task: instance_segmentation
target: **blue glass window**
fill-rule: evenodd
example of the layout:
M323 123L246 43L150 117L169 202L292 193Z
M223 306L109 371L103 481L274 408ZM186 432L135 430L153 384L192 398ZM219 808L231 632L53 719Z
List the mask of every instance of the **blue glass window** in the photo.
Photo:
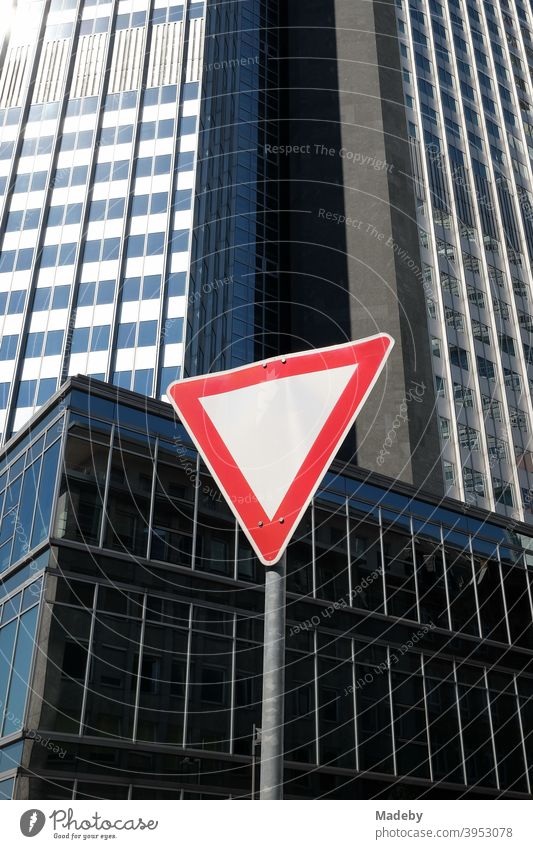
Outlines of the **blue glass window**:
M181 119L180 126L180 134L182 135L194 133L196 130L196 123L197 121L196 116L186 116Z
M106 304L113 303L115 290L115 280L107 280L105 281L100 281L98 285L98 289L96 301L97 304Z
M159 121L157 132L158 138L171 138L174 134L174 119L164 119Z
M85 185L87 181L88 171L88 166L75 166L72 170L71 186Z
M28 230L37 229L39 225L41 210L39 209L31 209L26 211L24 220L23 229Z
M61 352L64 334L64 330L54 330L52 331L48 331L45 348L45 356L52 356L59 355Z
M157 193L153 194L151 200L150 213L153 214L166 213L168 206L168 193L164 192L162 193Z
M54 492L54 488L58 467L58 461L60 445L57 443L48 449L43 456L41 473L36 501L36 506L34 520L34 525L31 538L31 549L40 544L49 532L52 508L52 500L49 494ZM38 399L37 404L43 404L55 391L55 378L40 380ZM30 585L29 589L33 589L34 585Z
M151 176L152 173L153 161L152 157L142 157L138 159L136 165L135 174L136 178Z
M52 288L50 287L46 287L44 288L40 288L36 290L34 298L33 307L34 312L44 311L48 309L50 305Z
M70 291L70 286L56 286L53 293L52 308L55 309L63 309L68 306Z
M165 343L172 344L181 342L183 337L183 318L172 318L167 320L165 323L164 339Z
M136 257L140 257L144 255L145 237L140 235L128 236L127 249L127 258Z
M174 381L179 379L180 375L180 371L179 367L165 367L161 368L160 377L159 394L162 395L166 394L166 391L169 385Z
M126 278L123 283L122 288L122 300L125 302L139 300L140 282L140 277L135 277L133 278Z
M84 263L97 262L100 260L100 254L102 245L102 241L92 240L86 242L84 251L83 260Z
M6 224L6 232L15 232L19 231L22 227L23 213L22 211L13 211L9 213Z
M16 193L26 192L29 190L30 180L30 174L18 174L15 179L14 187L13 191Z
M144 278L143 284L142 295L142 300L157 299L160 295L161 279L159 275L152 275Z
M114 372L112 377L112 381L113 385L130 390L132 371L123 371L121 372Z
M25 270L29 270L32 265L34 253L34 250L30 248L19 250L16 265L16 271Z
M13 668L16 673L11 676L10 688L7 703L3 730L3 734L7 735L19 730L22 726L31 665L35 642L35 631L39 606L35 606L21 616L13 664Z
M171 239L171 251L174 252L188 251L189 230L181 230L179 231L173 231Z
M194 151L187 151L179 154L177 160L177 171L180 172L188 171L193 169L194 161Z
M191 208L192 198L192 190L188 189L186 190L177 190L174 195L174 206L176 210L182 210Z
M48 213L47 226L49 227L62 226L65 211L63 206L51 206Z
M110 329L110 325L106 325L102 326L97 326L93 327L90 351L104 351L108 349L109 345Z
M154 320L152 321L140 321L139 326L138 341L137 343L138 347L146 347L156 345L157 329L158 322Z
M117 144L128 143L132 141L133 137L133 125L125 125L117 128Z
M109 202L107 214L108 219L118 219L122 218L124 214L125 202L124 198L119 198L115 199L111 199Z
M18 335L10 335L8 336L3 336L0 345L0 360L5 361L12 359L15 357L18 339Z
M42 353L44 342L44 332L33 332L28 334L27 338L25 355L27 358L40 357Z
M113 145L115 142L116 127L106 127L102 128L100 136L100 145L103 146Z
M139 135L141 141L146 140L150 140L155 139L155 133L156 125L154 121L149 122L145 122L141 124L140 133L140 137Z
M26 297L26 290L20 290L11 292L7 311L8 314L21 314L24 309L24 305Z
M43 405L54 393L56 388L57 382L56 378L44 378L40 380L37 397L37 406ZM36 514L36 524L38 520L38 516ZM32 541L32 544L39 544Z
M8 397L9 393L10 385L9 383L0 383L0 409L6 409L7 405Z
M117 349L121 349L134 347L135 341L136 323L125 323L119 325L117 337Z
M21 408L26 407L33 407L37 385L37 380L24 380L19 382L19 388L17 402L17 407Z
M83 328L75 328L72 335L71 349L71 353L84 353L88 351L89 341L89 328L85 327Z
M119 258L120 245L120 238L110 238L104 240L103 247L102 261L108 261L115 260Z
M176 272L178 273L173 273L168 276L168 296L181 296L185 294L186 278L186 272Z
M144 369L140 370L136 370L134 374L134 383L133 387L134 391L138 392L144 395L151 395L152 391L153 377L153 369Z
M148 233L146 255L151 256L161 255L164 250L165 233Z
M132 216L146 215L148 212L149 195L138 195L134 197L132 203Z
M0 255L0 273L9 272L13 270L15 260L16 252L14 251L3 251Z
M68 225L80 223L81 219L82 211L82 203L77 203L75 204L68 204L65 217L65 224Z
M127 180L129 172L129 160L122 160L114 163L113 170L113 174L112 178L114 181Z
M32 175L30 188L32 192L41 192L45 188L46 184L46 179L47 175L46 171L38 171Z
M109 182L111 173L111 163L105 162L107 163L97 163L95 170L94 179L94 183L101 182Z
M105 219L106 209L106 200L93 200L90 207L89 218L89 222L98 221L102 221Z
M199 86L198 82L188 82L183 85L183 90L182 97L183 101L194 100L198 98Z
M58 249L57 245L43 247L41 255L40 264L42 268L54 267L56 264Z
M155 157L154 175L160 175L165 174L170 172L171 166L171 155L161 155Z
M163 87L161 91L161 104L170 103L175 103L177 99L177 86L173 85Z
M7 301L8 293L4 292L0 294L0 315L4 315L5 314Z
M76 252L76 243L63 244L60 249L59 258L58 262L59 266L65 266L74 264Z

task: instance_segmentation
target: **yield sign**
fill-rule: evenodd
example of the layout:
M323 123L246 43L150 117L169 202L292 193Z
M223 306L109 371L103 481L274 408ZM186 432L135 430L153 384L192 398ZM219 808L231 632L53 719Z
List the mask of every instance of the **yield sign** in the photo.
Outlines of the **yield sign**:
M178 381L168 386L167 395L261 562L270 566L280 559L312 497L383 368L394 342L388 334L379 334L356 342L279 357L228 371Z

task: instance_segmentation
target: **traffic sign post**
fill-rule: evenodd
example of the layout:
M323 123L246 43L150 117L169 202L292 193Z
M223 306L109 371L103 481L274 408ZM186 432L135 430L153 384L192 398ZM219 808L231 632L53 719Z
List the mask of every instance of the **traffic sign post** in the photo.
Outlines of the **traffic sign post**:
M286 570L287 556L285 552L277 566L267 567L265 578L264 648L263 655L263 678L260 792L260 800L281 800L283 796L284 715L285 681L285 632L286 610Z
M356 342L274 358L233 370L177 381L168 387L167 396L211 473L259 559L266 567L261 773L261 799L281 799L283 783L283 710L284 688L286 548L336 453L383 369L394 343L389 334L380 334Z

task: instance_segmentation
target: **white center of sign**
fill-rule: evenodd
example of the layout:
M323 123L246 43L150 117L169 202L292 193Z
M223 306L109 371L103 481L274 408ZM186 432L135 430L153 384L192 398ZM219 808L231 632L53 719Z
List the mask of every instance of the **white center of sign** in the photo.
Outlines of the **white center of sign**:
M308 454L357 368L357 364L345 366L270 381L220 394L203 397L199 400L269 519L273 518Z

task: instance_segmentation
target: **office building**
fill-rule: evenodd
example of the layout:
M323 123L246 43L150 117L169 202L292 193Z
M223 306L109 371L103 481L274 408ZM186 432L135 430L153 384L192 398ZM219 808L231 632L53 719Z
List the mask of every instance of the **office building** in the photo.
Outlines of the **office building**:
M256 0L196 3L165 0L19 0L8 39L0 47L0 232L0 428L5 451L0 459L0 792L7 798L252 798L255 730L261 717L263 571L165 399L166 385L178 377L237 366L265 356L389 332L397 342L388 364L288 550L285 798L526 798L531 795L533 673L530 499L529 301L531 297L528 114L530 9L470 1L371 3L324 0L286 4Z

